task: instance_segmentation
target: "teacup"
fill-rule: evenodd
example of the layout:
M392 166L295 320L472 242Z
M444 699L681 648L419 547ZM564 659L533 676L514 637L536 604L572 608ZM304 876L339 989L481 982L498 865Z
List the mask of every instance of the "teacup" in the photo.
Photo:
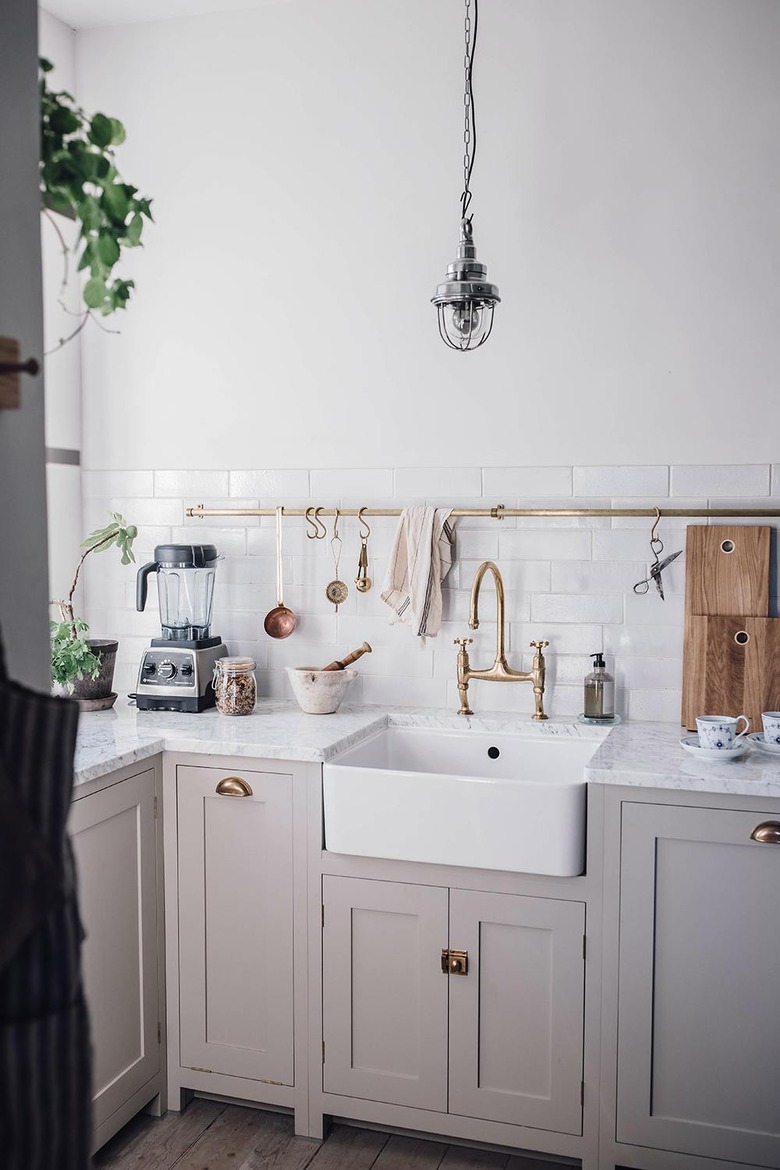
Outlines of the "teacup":
M750 721L744 714L737 717L732 717L725 715L709 715L696 718L699 742L700 747L713 750L727 750L737 746L750 727ZM745 726L742 732L737 735L737 727L740 721L744 721ZM780 724L780 714L778 720Z
M765 742L773 744L780 745L780 712L762 712L762 718Z

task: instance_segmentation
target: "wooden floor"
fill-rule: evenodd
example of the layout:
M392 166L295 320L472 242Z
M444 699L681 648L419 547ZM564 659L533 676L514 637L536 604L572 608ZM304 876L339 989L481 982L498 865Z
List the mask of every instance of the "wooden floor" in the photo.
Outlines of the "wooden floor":
M559 1170L559 1163L476 1150L435 1141L393 1135L341 1125L334 1126L324 1144L294 1136L292 1117L195 1098L182 1114L169 1113L159 1120L140 1114L99 1151L92 1162L96 1170L259 1170L443 1170Z

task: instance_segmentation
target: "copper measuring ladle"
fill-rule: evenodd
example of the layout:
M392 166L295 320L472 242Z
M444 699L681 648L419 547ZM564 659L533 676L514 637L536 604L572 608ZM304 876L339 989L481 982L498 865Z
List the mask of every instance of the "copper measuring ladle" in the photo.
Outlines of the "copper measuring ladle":
M277 563L277 606L268 612L264 620L264 630L268 636L278 639L283 639L291 635L297 625L297 618L293 611L284 605L282 579L283 572L282 549L282 519L283 507L276 507L276 541Z

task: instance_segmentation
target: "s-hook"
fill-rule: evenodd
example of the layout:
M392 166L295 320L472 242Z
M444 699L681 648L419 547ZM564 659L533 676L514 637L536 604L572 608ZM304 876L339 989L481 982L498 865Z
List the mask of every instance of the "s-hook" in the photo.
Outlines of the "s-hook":
M318 540L324 538L327 534L327 529L319 517L318 513L322 510L320 507L311 506L306 508L305 514L306 520L313 530L306 533L308 539Z
M664 548L664 544L657 535L657 532L661 517L660 509L655 507L656 516L651 531L650 545L653 556L654 562L650 568L650 573L649 577L635 584L632 590L639 595L643 595L648 592L651 581L655 583L656 588L662 600L665 600L661 574L677 557L681 555L682 549L659 561L659 554Z
M359 565L355 585L357 590L362 593L369 591L374 583L367 573L368 563L367 545L371 530L363 515L367 507L361 507L358 512L358 519L361 526L360 536L361 546L359 557Z

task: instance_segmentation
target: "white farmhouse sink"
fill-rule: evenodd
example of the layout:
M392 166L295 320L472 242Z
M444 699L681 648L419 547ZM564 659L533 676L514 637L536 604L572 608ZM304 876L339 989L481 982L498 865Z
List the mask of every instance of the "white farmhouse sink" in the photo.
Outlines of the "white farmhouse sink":
M591 738L561 735L494 733L484 731L389 727L323 765L326 849L336 853L570 877L584 872L586 788L583 769L604 738L597 733Z

